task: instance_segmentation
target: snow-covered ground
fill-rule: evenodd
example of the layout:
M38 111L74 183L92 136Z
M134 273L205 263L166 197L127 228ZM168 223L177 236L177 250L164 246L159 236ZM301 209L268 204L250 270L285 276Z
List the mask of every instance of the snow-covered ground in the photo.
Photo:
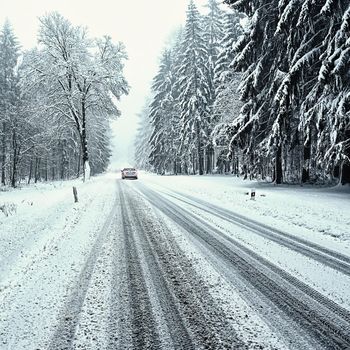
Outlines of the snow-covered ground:
M78 276L96 238L96 233L101 230L115 202L115 181L112 175L108 175L94 178L84 184L79 180L33 185L19 189L0 193L0 204L14 204L17 210L7 217L0 212L0 349L30 349L39 344L45 344L50 336L60 308L67 294L69 287ZM77 186L79 202L74 204L72 186Z
M350 257L350 186L327 188L320 188L293 186L275 186L270 184L244 180L230 176L157 176L153 174L145 173L139 179L155 190L170 195L169 199L173 201L172 193L186 194L233 211L255 221L262 223ZM262 237L216 218L212 215L195 210L196 214L203 217L207 221L217 227L221 227L228 234L255 251L259 253L271 262L280 266L285 270L304 281L344 307L350 309L350 279L315 261L292 251ZM255 200L251 200L250 193L252 189L256 192Z
M172 299L165 301L156 296L157 288L162 287L163 298L168 295L166 289L173 284L171 278L165 283L157 278L156 265L165 264L159 274L166 280L174 267L193 271L193 290L189 289L188 273L183 276L186 287L172 290L173 298L188 291L187 300L197 300L205 317L218 314L211 304L200 304L200 300L208 298L207 292L223 313L216 321L220 323L224 317L239 339L252 348L293 348L291 338L300 337L294 348L304 348L312 343L305 332L305 345L300 335L301 327L283 327L285 334L275 328L288 322L283 315L279 315L264 293L261 298L244 283L230 267L222 264L221 257L200 243L181 220L174 220L162 210L168 203L184 211L195 232L204 222L209 232L219 232L233 250L237 241L238 252L247 248L265 260L259 268L268 271L270 263L297 279L323 296L350 311L350 276L302 252L288 248L246 227L240 226L210 212L203 210L205 203L223 208L296 237L350 257L350 187L320 188L304 188L293 186L276 186L243 180L230 176L158 176L141 172L138 181L121 181L117 172L92 178L87 184L78 180L32 185L0 192L0 208L5 205L9 212L0 211L0 349L20 349L53 348L68 345L61 339L68 338L70 348L106 348L122 340L110 339L109 328L126 328L122 317L114 320L114 313L124 312L126 308L118 304L130 303L131 285L147 289L138 301L149 307L147 300L156 307L155 320L163 320L168 317L162 306L165 302L171 310ZM154 329L165 336L159 342L171 344L172 323L165 327L158 325ZM178 300L182 322L197 325L195 318L187 320L188 305ZM140 264L137 277L128 277L137 257ZM172 250L166 253L165 248L166 237L173 241ZM79 202L74 204L72 186L77 186ZM250 200L250 189L256 189L256 200ZM154 203L160 206L152 205L152 189L157 196ZM126 237L135 234L134 243ZM126 318L132 324L132 311ZM126 329L127 336L132 339L133 333ZM277 278L270 272L265 273L273 279ZM146 248L153 245L153 253ZM134 252L125 251L124 246ZM182 333L176 329L175 335Z
M254 181L250 181L230 176L157 176L153 174L144 173L139 176L141 180L158 187L160 190L167 189L189 194L198 197L246 216L252 219L298 235L302 235L317 242L322 242L329 247L349 251L350 247L350 186L344 186L328 188L322 188L267 184ZM255 200L250 200L250 190L255 189L256 195Z
M69 231L78 225L80 232L86 232L90 226L98 219L104 221L104 213L94 210L91 203L101 202L107 206L113 197L115 184L112 173L105 176L97 177L84 184L81 180L75 180L42 184L35 184L18 189L12 189L0 192L0 207L4 205L14 209L6 216L4 212L0 210L0 281L4 281L14 266L25 266L36 254L38 248L46 250L48 242L56 240L65 231ZM73 185L77 188L79 202L74 204ZM82 226L81 217L87 214L92 222L83 222L87 226ZM105 180L112 178L112 181Z

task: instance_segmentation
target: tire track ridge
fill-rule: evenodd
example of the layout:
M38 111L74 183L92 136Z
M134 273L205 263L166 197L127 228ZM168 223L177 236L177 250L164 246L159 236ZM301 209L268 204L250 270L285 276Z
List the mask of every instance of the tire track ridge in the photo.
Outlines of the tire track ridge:
M119 196L121 205L121 210L123 226L123 230L127 268L128 294L129 298L130 320L132 327L132 340L135 349L154 349L159 348L160 341L158 332L156 328L156 322L152 311L152 307L146 284L144 278L141 264L135 241L134 235L129 214L130 208L125 198L122 187L118 181Z
M155 253L154 249L151 244L145 227L145 223L141 221L139 214L136 209L135 204L131 205L129 201L129 208L131 208L135 221L140 231L139 239L141 239L141 243L145 258L151 271L151 278L153 283L159 294L158 296L158 300L164 314L168 327L169 334L173 342L175 349L194 349L192 342L192 338L185 326L181 317L179 308L170 289Z
M196 347L185 342L177 344L176 349L247 349L247 347L237 336L235 332L227 323L220 308L211 298L208 292L204 292L203 285L203 281L199 281L195 276L192 265L187 258L183 254L170 233L165 236L165 232L158 231L147 217L140 218L137 214L134 202L133 209L135 215L140 227L148 227L148 230L144 230L145 244L149 247L148 251L159 273L156 277L157 279L162 278L162 282L165 286L165 290L169 295L168 301L174 303L173 310L178 313L179 320L174 324L169 326L174 327L180 323L185 322L187 326L195 336ZM179 265L179 261L188 261ZM190 275L192 280L188 279Z
M262 229L267 231L267 234L272 234L276 235L281 236L282 239L287 239L289 240L313 249L335 259L335 264L337 261L344 263L344 269L343 273L350 275L350 257L340 253L334 251L320 245L293 235L246 217L242 215L220 207L189 195L174 191L178 196L163 192L165 194L172 197L203 210L208 211L214 215L220 216L223 219L227 219L229 218L235 221L244 226L258 231ZM203 206L205 208L195 205L192 203L180 198L181 197L186 198ZM212 210L215 208L216 212Z
M289 275L289 282L293 285L292 281L297 282L294 286L312 299L318 298L316 300L322 308L326 307L331 312L344 319L348 323L344 326L336 325L328 320L328 315L320 314L319 310L312 309L305 301L303 302L283 288L265 274L260 271L253 265L237 254L228 249L225 244L212 237L212 233L219 235L227 241L227 238L220 231L213 228L208 229L208 224L197 218L194 220L187 211L168 201L151 190L143 188L141 191L151 202L155 206L181 226L192 235L196 236L217 253L225 258L237 271L240 266L239 272L241 276L256 288L261 291L281 309L300 324L301 323L308 327L309 331L322 341L323 344L328 346L330 344L336 348L343 349L350 346L350 336L347 331L349 316L349 312L287 273L261 258L258 259L259 263L270 269L274 266L274 272L285 277ZM243 248L247 255L254 258L257 255L248 249L240 246L239 242L233 241L232 244L239 248ZM287 308L285 307L286 299L289 299L289 304ZM201 229L198 229L198 222L200 223ZM276 299L276 292L280 295ZM207 232L207 237L202 233ZM255 274L253 277L252 270Z
M222 219L236 225L250 230L260 235L308 257L310 257L346 275L350 276L350 258L342 254L333 251L314 243L289 234L266 225L249 219L236 213L230 211L224 208L221 208L206 202L178 192L174 192L181 196L190 199L192 202L171 194L165 192L161 192L164 194ZM193 202L200 204L198 205L194 204Z

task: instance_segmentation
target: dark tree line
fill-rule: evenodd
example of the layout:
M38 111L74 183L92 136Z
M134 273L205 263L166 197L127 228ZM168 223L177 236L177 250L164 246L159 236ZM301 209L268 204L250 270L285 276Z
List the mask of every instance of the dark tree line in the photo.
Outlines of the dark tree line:
M341 0L329 0L313 1L307 0L279 1L275 0L265 1L226 1L231 7L248 15L250 19L249 29L235 47L236 56L232 63L233 68L244 72L240 93L245 104L239 118L236 122L236 129L231 140L231 148L239 146L247 153L249 161L247 165L253 175L261 174L269 168L273 179L277 184L284 181L301 182L329 181L335 176L347 183L350 179L349 149L350 144L349 103L349 36L350 4ZM243 136L244 142L239 144Z
M86 180L92 174L101 173L107 169L111 153L110 141L111 135L109 120L119 115L114 99L119 99L121 95L128 93L128 85L123 76L123 62L127 57L122 43L114 44L108 36L98 39L92 39L88 37L85 29L73 26L70 22L57 13L52 13L40 19L40 27L38 37L38 47L21 53L18 42L9 23L5 23L0 34L0 136L1 147L0 152L1 184L15 186L21 181L27 182L45 180L65 179L83 175Z
M187 14L187 21L178 44L166 53L167 69L162 59L162 68L155 80L152 109L149 115L153 133L158 135L157 139L151 136L143 140L152 146L149 156L150 163L157 172L173 172L171 163L176 162L177 173L199 173L221 170L223 164L226 171L281 183L329 182L338 179L343 183L350 181L350 63L350 3L342 0L225 0L233 12L222 13L217 2L209 0L209 13L201 17L191 0ZM173 124L174 136L167 141L161 130L169 128ZM240 13L249 19L243 31L239 24ZM172 113L160 110L165 106L165 101L172 106ZM168 81L166 89L156 81ZM171 153L169 145L174 143L176 152ZM237 87L241 102L237 102ZM158 141L163 144L158 149Z

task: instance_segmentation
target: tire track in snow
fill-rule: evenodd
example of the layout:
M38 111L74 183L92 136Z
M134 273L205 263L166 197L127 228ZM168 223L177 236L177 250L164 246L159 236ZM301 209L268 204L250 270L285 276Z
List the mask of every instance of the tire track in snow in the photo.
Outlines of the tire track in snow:
M136 232L131 219L129 204L126 200L118 180L118 186L123 226L124 249L126 262L126 267L128 295L128 302L129 320L131 328L131 339L133 343L133 348L138 349L147 349L159 347L160 341L155 318L152 309L150 298L144 276L140 258L137 249L134 236ZM139 235L143 232L137 232Z
M134 345L133 349L142 349L146 348L161 349L194 349L192 342L191 336L185 326L182 319L173 296L161 271L155 256L146 238L148 227L139 219L144 214L133 198L132 203L130 197L130 192L125 194L119 181L118 186L120 193L121 210L124 223L124 233L125 247L124 251L126 256L128 283L129 281L129 308L131 315L129 322L133 331ZM138 272L134 274L133 267L138 266ZM122 347L127 348L125 339ZM138 318L142 320L141 327ZM142 338L148 337L147 342ZM124 320L128 316L123 316ZM148 331L153 328L152 332ZM145 281L148 277L149 281Z
M197 276L191 263L180 250L171 233L157 223L157 218L146 213L143 201L140 201L139 195L132 190L132 198L128 187L127 206L130 210L130 217L133 218L138 235L140 246L144 252L146 260L161 308L172 342L172 348L177 349L249 349L236 335L233 329L228 325L223 312L213 300L203 282Z
M350 312L346 310L281 269L272 264L224 234L216 228L211 227L205 222L198 218L194 218L192 214L162 196L140 184L136 185L147 199L156 207L216 255L223 263L236 271L250 286L259 291L275 304L286 315L304 328L322 347L336 349L347 349L350 345Z
M90 282L96 262L99 256L101 248L109 232L108 232L116 214L116 202L112 208L101 230L97 236L95 241L79 275L76 283L73 287L67 300L60 312L58 318L58 324L55 328L55 331L50 341L48 348L50 350L58 350L56 349L65 350L72 349L77 325L79 320L79 318Z
M317 261L342 273L350 277L350 257L344 255L328 249L312 242L303 239L273 228L266 225L247 218L231 211L219 207L200 199L187 195L176 192L177 195L162 192L168 196L169 196L224 220L249 230L268 239Z

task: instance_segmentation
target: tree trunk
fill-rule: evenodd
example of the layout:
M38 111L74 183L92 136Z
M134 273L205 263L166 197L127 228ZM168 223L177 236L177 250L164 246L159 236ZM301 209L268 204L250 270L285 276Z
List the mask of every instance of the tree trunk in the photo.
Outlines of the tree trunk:
M81 160L81 148L79 148L79 154L78 158L77 171L76 175L78 175L75 177L79 178L80 174Z
M31 158L30 165L28 179L28 184L29 186L32 177L33 163L32 159Z
M211 174L213 169L213 150L210 144L207 148L206 153L206 172L207 174Z
M196 169L195 164L196 162L194 153L192 151L192 174L195 175L196 173Z
M38 180L40 175L40 158L36 158L35 171L35 182L36 184Z
M64 178L64 161L65 163L64 156L64 149L63 142L59 141L58 143L58 147L60 154L60 180L63 180Z
M348 160L344 160L342 164L341 179L341 184L345 184L350 183L350 164ZM349 160L350 156L350 147L348 146L345 150L345 155ZM347 130L345 134L346 138L349 139L350 137L350 130Z
M248 177L248 168L246 164L244 164L243 167L243 171L244 175L243 179L246 180Z
M340 182L342 185L350 183L350 165L349 163L344 161L341 166L340 177Z
M311 136L310 134L309 137L307 144L303 146L303 162L302 175L301 182L304 183L309 182L310 180L310 169L311 149ZM310 133L311 134L311 130Z
M200 132L200 128L199 121L196 121L197 143L197 150L198 160L197 158L198 163L198 167L199 175L203 175L204 171L204 162L203 155L202 142Z
M84 181L89 180L90 176L90 169L88 151L87 143L86 124L86 114L85 103L86 102L82 101L82 124L81 141L82 145L83 161L84 177Z
M17 159L16 150L14 153L13 161L13 165L11 181L11 185L14 189L16 187L17 171Z
M14 189L16 187L17 173L18 154L17 143L17 139L15 129L13 129L12 136L13 157L12 172L11 181L11 185Z
M45 180L47 183L48 179L48 158L46 158L45 167Z
M4 185L6 184L6 124L4 121L2 124L2 156L1 175L1 184Z
M275 178L274 180L275 184L280 184L283 182L283 178L282 159L282 147L280 144L277 149L275 163Z

